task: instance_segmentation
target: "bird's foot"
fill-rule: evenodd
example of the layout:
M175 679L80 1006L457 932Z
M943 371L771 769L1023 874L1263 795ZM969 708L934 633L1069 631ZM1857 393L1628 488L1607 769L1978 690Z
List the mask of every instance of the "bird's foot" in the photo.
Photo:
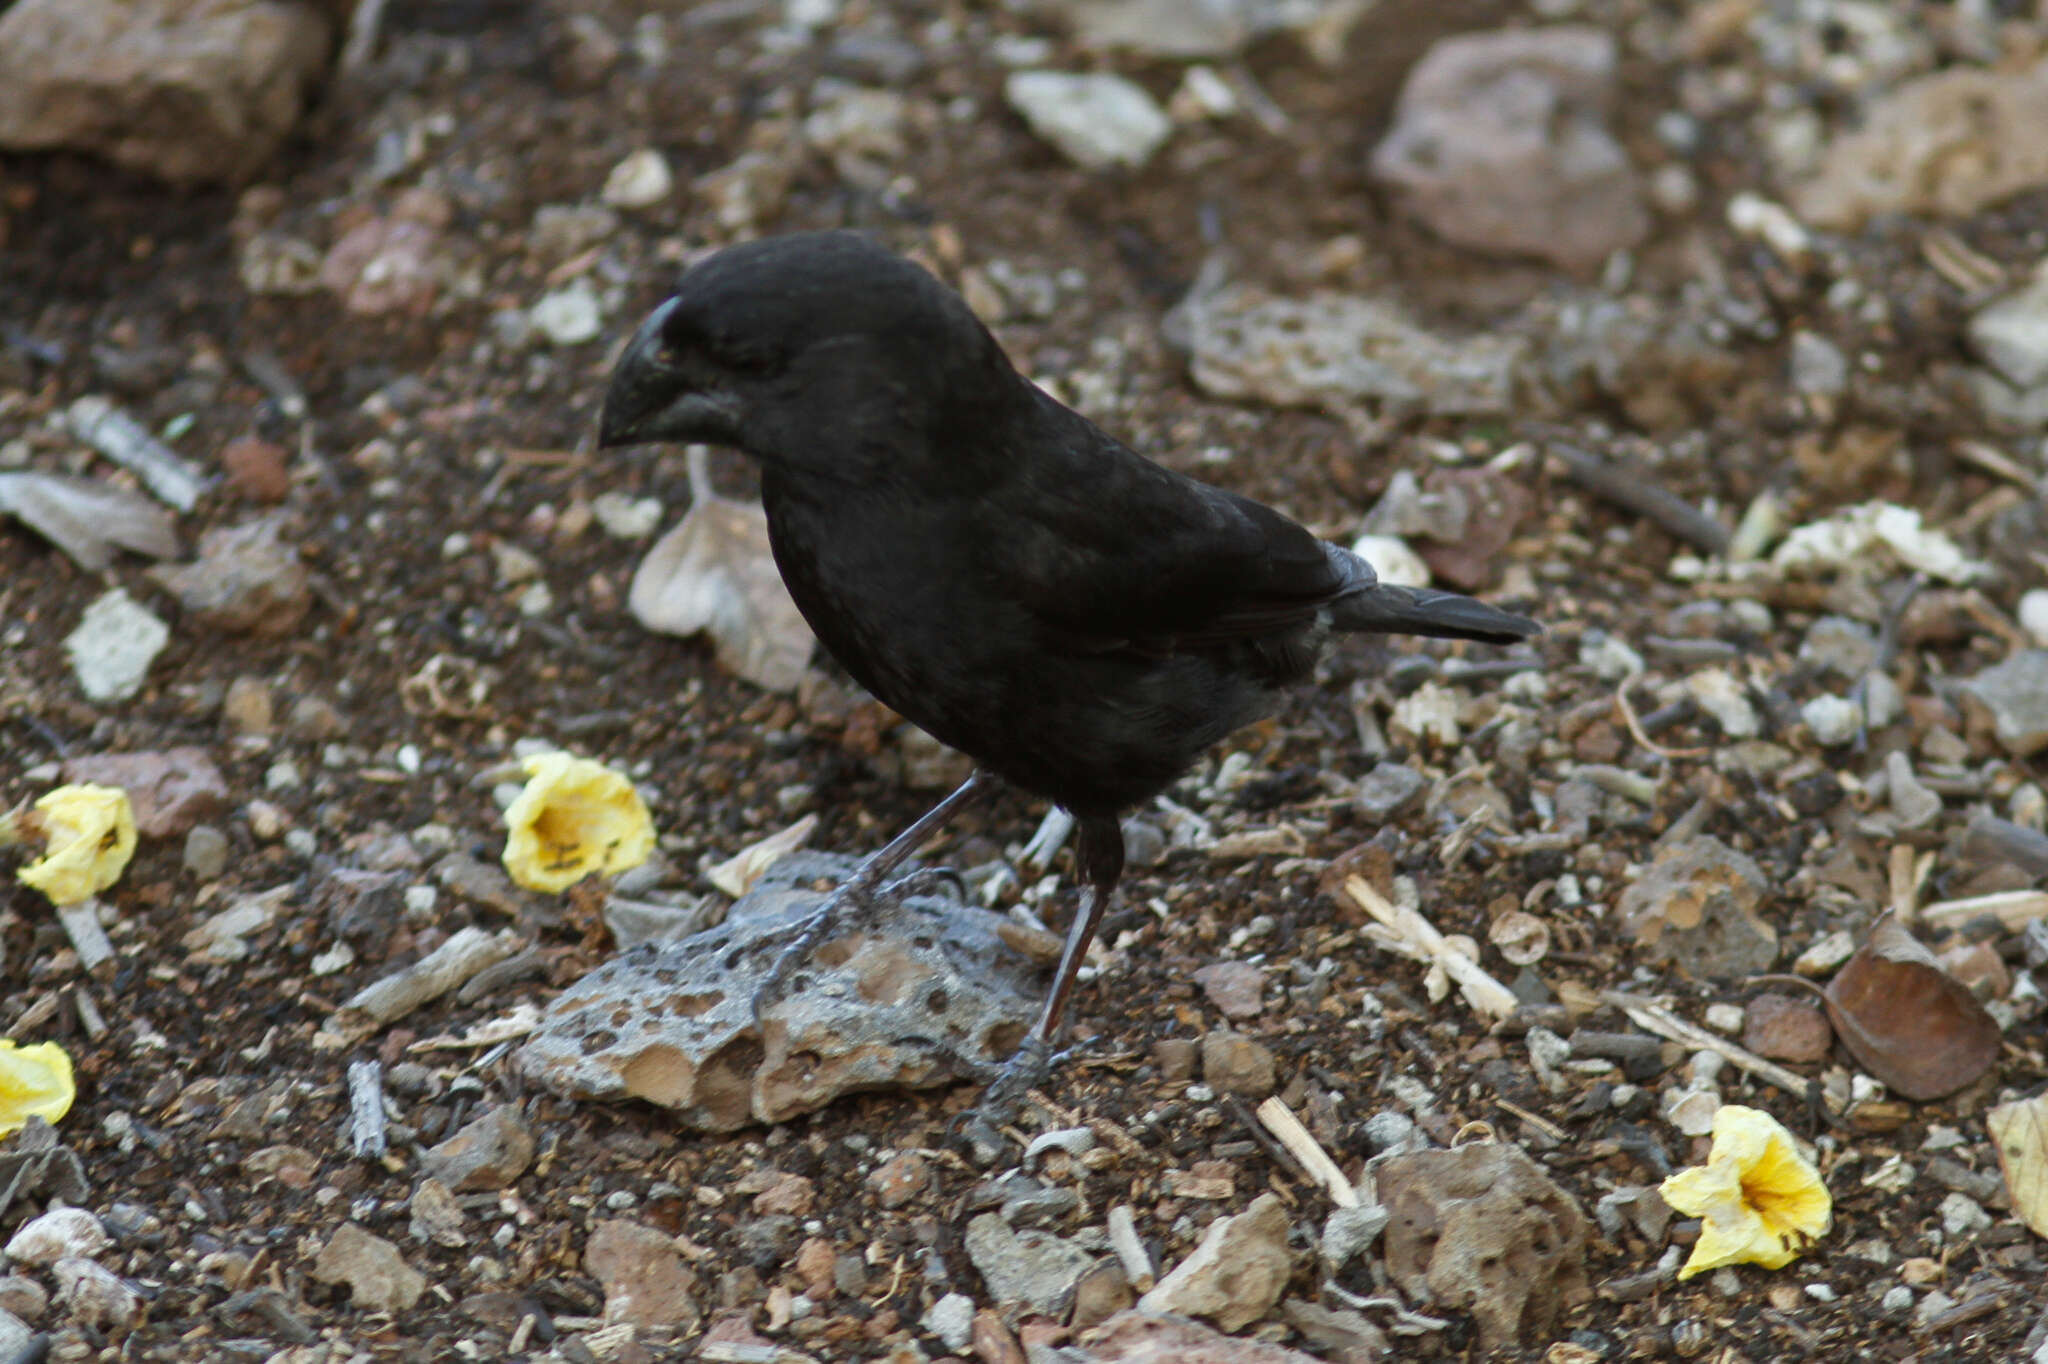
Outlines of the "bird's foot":
M983 1167L993 1165L1007 1148L1001 1129L1015 1121L1029 1093L1045 1083L1056 1067L1072 1053L1072 1049L1054 1054L1046 1039L1032 1036L1011 1058L993 1073L978 1104L954 1120L951 1133L970 1158Z
M751 1004L753 1016L759 1023L765 1010L782 997L791 978L837 928L869 925L885 909L913 896L927 896L950 892L952 899L965 899L965 886L958 873L947 868L915 870L880 888L868 889L856 876L833 890L819 908L787 928L791 937L756 988Z

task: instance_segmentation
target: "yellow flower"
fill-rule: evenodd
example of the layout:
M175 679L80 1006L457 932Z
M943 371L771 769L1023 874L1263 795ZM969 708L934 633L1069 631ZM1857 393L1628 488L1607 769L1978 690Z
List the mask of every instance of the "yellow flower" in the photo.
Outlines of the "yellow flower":
M1678 1277L1682 1279L1729 1264L1754 1263L1773 1269L1783 1267L1829 1229L1832 1200L1814 1165L1799 1154L1790 1133L1769 1114L1740 1105L1723 1105L1715 1114L1708 1163L1679 1172L1663 1181L1660 1190L1667 1203L1680 1213L1703 1218L1702 1234Z
M513 879L525 888L557 893L592 873L611 875L642 863L652 851L655 837L648 811L629 780L599 763L558 752L533 756L523 763L529 782L505 814L509 832L502 862Z
M138 839L129 797L119 788L86 784L62 786L35 802L35 814L19 820L25 831L40 830L47 844L44 856L16 872L22 882L41 891L55 904L66 905L82 901L116 883L132 856Z
M30 1117L41 1117L54 1125L69 1111L76 1094L71 1061L67 1053L55 1043L42 1043L19 1048L11 1041L0 1040L0 1138L22 1128Z

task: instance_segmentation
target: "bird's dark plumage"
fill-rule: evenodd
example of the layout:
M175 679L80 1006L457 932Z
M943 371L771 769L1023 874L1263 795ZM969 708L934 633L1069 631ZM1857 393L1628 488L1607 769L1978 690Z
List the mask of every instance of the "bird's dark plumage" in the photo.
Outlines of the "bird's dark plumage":
M1068 808L1080 821L1082 866L1101 903L1123 861L1116 817L1161 792L1215 742L1266 711L1277 689L1307 677L1330 635L1353 630L1510 642L1536 632L1535 623L1456 594L1379 585L1370 565L1267 507L1168 470L1136 454L1023 378L960 297L914 263L849 232L771 238L723 250L689 271L620 355L603 408L601 444L696 440L735 446L758 461L775 559L794 600L829 652L876 696L992 773Z

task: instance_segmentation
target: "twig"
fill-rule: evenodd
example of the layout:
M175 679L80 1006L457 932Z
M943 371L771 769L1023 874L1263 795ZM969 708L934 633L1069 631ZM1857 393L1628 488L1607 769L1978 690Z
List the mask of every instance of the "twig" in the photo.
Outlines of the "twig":
M1962 899L1943 901L1924 907L1919 920L1930 927L1947 927L1961 924L1983 915L1994 915L2007 931L2019 931L2032 921L2048 917L2048 891L2018 890Z
M1156 1271L1145 1248L1136 1231L1133 1211L1129 1206L1118 1204L1109 1210L1106 1221L1107 1235L1111 1248L1117 1257L1133 1290L1141 1293L1150 1289L1156 1281Z
M1731 537L1728 531L1689 503L1652 482L1642 468L1619 466L1564 441L1549 441L1545 449L1564 464L1572 480L1605 499L1649 519L1677 539L1707 554L1720 555L1726 552Z
M1710 751L1703 747L1678 749L1665 747L1655 742L1645 730L1627 694L1628 685L1641 673L1637 672L1624 677L1617 686L1613 699L1633 739L1641 746L1655 755L1666 760L1703 757Z
M510 929L494 935L474 926L462 929L427 956L411 966L368 985L344 1003L323 1028L315 1043L331 1048L350 1043L460 985L483 970L513 955L525 943Z
M193 510L205 486L199 472L155 437L148 429L104 396L89 395L72 402L65 419L73 434L109 459L134 472L158 498L181 512Z
M115 949L98 919L98 901L92 897L76 903L58 907L57 916L79 957L80 970L88 974L115 956Z
M343 73L352 73L366 64L373 56L387 0L359 0L350 21L345 45L339 64Z
M1512 991L1481 968L1477 962L1450 947L1443 935L1418 912L1393 905L1362 877L1352 876L1344 884L1345 893L1416 955L1432 963L1458 984L1466 1000L1477 1012L1490 1019L1503 1019L1515 1012L1518 1002Z
M1310 1175L1325 1187L1334 1203L1341 1207L1358 1207L1361 1202L1354 1187L1327 1152L1285 1104L1276 1097L1268 1097L1255 1110L1258 1120Z
M1603 991L1602 1000L1619 1008L1638 1026L1651 1033L1692 1048L1715 1051L1738 1067L1804 1100L1814 1086L1808 1079L1681 1019L1653 1001L1619 991ZM1841 1102L1822 1089L1819 1102L1833 1115L1839 1116L1842 1110Z
M350 1096L350 1141L353 1154L362 1159L382 1159L388 1148L385 1107L380 1063L374 1060L350 1062L347 1073Z

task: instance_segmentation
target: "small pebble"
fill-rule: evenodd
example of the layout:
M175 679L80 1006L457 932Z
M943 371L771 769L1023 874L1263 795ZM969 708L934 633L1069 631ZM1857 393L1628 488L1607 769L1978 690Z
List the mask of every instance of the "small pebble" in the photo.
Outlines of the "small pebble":
M183 852L183 866L200 880L208 882L217 880L224 872L230 849L227 837L220 829L210 825L201 824L193 827L187 834Z
M1824 694L1807 701L1801 711L1802 718L1818 744L1827 748L1839 747L1853 742L1861 728L1863 719L1861 708L1852 700L1830 694Z

